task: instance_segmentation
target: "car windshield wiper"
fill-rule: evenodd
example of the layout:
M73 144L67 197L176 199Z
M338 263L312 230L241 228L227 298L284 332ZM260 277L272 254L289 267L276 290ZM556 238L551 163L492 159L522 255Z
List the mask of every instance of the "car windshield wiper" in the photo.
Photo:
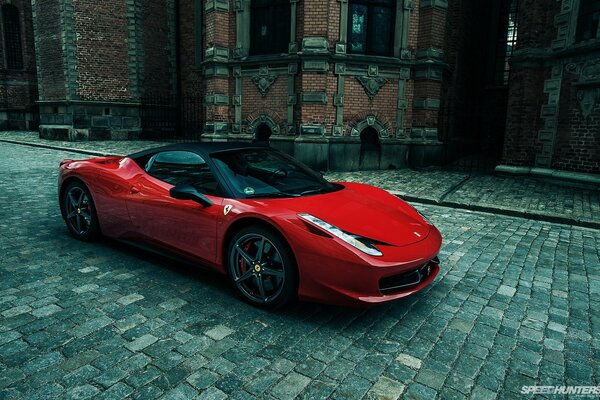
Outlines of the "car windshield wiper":
M298 197L301 195L299 194L283 192L271 192L269 193L258 193L247 195L246 194L246 198L281 198L294 197Z
M330 191L327 188L323 187L318 187L320 188L309 189L299 193L299 196L308 195L306 194L325 193Z

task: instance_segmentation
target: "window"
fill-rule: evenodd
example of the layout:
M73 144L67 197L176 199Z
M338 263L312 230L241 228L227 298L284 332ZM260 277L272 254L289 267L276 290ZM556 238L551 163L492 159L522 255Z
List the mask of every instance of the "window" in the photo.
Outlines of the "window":
M510 70L510 61L513 55L517 43L518 23L518 14L519 0L507 0L502 2L500 20L500 31L497 38L495 57L494 64L493 85L500 86L507 86L509 82Z
M580 42L597 38L600 32L599 26L600 18L600 1L596 0L581 0L579 7L579 9L575 39L576 42Z
M186 151L166 151L158 153L149 160L145 168L146 172L152 176L160 180L175 186L182 184L188 184L193 186L203 194L214 195L219 195L218 184L213 174L204 159L198 155L194 153Z
M252 0L251 5L251 28L250 55L257 55L288 53L288 49L290 41L290 27L291 9L289 0Z
M395 0L351 0L349 5L348 22L348 53L386 56L391 56L393 49L393 34L394 28Z
M9 69L23 69L23 62L21 44L20 17L18 10L14 5L6 5L2 6L2 19L4 27L5 50L6 66Z

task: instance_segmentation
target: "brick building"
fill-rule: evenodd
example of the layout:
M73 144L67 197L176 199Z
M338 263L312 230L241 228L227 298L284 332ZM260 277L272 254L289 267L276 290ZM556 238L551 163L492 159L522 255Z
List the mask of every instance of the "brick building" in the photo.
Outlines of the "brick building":
M350 170L438 164L478 153L495 164L514 167L539 167L600 173L600 31L598 27L600 9L598 0L204 0L122 0L102 2L91 0L34 0L27 2L14 0L8 5L21 11L22 50L31 46L29 26L33 25L39 94L40 134L45 137L77 140L163 136L177 138L181 132L203 140L265 140L315 167ZM23 50L24 65L34 65L33 50ZM5 51L8 55L7 28L4 18ZM36 77L22 78L23 82L33 82Z
M38 123L38 111L35 103L38 98L36 78L36 65L31 8L31 2L24 0L7 1L0 1L1 42L0 53L0 129L37 129Z

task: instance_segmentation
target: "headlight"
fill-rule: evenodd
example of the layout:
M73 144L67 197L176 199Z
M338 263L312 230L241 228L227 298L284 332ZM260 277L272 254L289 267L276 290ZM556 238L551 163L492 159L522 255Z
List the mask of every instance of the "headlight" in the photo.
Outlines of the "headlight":
M309 214L296 214L302 219L316 226L337 237L350 245L367 254L374 256L383 256L382 252L368 242L368 239L348 233L320 219Z

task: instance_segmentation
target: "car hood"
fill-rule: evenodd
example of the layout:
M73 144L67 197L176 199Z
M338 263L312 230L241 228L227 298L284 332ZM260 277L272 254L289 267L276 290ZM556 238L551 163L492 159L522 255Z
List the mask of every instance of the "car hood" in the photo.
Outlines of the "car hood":
M431 227L418 213L414 208L395 196L381 189L367 185L354 183L342 183L344 189L331 193L287 199L274 199L267 202L276 201L295 214L304 213L310 214L347 232L358 235L394 246L405 246L425 239L429 234Z

